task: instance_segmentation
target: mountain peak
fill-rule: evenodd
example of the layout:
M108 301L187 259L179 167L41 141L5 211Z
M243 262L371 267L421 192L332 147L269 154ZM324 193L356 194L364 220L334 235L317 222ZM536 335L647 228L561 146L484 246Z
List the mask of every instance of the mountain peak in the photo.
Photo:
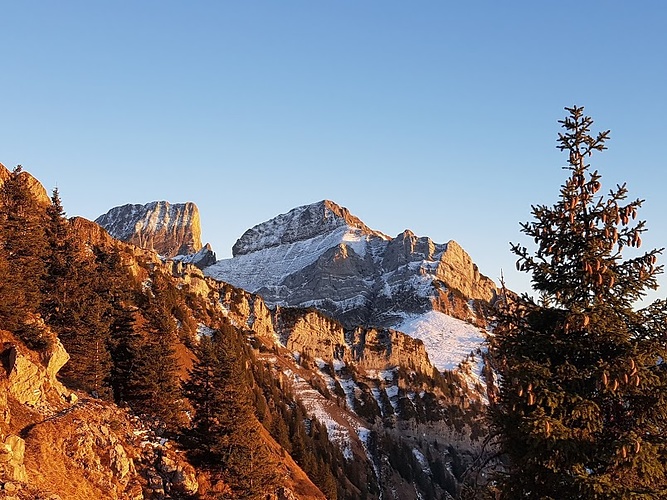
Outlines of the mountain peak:
M371 229L358 218L350 213L348 209L341 206L330 200L323 200L319 202L295 208L284 214L279 215L248 230L239 238L232 248L233 256L243 255L284 244L307 240L317 236L329 233L343 227L350 229L358 230L361 234L378 236L384 239L389 239L386 235Z
M171 257L181 254L192 254L202 249L200 219L198 207L192 202L174 204L164 201L154 201L144 205L136 204L128 204L113 208L94 221L108 231L114 238L153 250L166 257Z

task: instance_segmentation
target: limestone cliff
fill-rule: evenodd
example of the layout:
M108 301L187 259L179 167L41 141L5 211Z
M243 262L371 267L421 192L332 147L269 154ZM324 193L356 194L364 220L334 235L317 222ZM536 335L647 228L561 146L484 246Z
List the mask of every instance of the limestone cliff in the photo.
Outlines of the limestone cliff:
M327 363L337 360L357 367L365 371L391 370L399 367L431 376L434 370L422 342L400 332L387 329L363 328L345 329L343 325L315 311L278 309L275 317L281 341L290 352L298 352L312 359L321 359Z
M94 221L108 231L111 236L120 240L131 243L137 246L155 251L163 257L170 257L195 253L202 249L200 216L197 206L191 202L180 204L171 204L165 201L156 201L145 205L129 204L114 208Z

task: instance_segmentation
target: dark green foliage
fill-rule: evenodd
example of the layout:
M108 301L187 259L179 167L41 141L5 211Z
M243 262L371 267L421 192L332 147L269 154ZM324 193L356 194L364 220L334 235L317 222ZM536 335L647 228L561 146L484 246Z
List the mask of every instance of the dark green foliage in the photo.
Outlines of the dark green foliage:
M347 484L339 478L346 477L354 486L365 482L360 474L352 474L350 469L358 465L346 461L337 445L331 443L325 427L316 420L307 417L304 407L296 400L287 387L279 385L268 370L256 362L253 366L253 375L257 384L261 385L267 405L270 410L271 418L268 429L273 437L286 450L309 477L329 499L350 498L352 493L346 489Z
M111 357L108 349L110 318L109 314L110 306L109 298L112 293L110 275L106 254L97 248L93 255L81 260L73 258L71 262L72 273L55 280L51 289L56 295L46 295L47 307L55 305L48 314L48 322L58 334L65 348L70 355L70 360L61 370L60 375L69 385L90 392L99 397L111 398L110 378L111 374Z
M67 323L66 309L81 296L80 288L86 285L81 283L89 269L89 262L86 258L80 241L76 238L62 206L58 190L54 189L50 204L46 210L46 218L44 223L46 243L44 250L46 257L46 265L45 274L41 289L42 300L40 306L40 312L45 321L54 326L62 325Z
M355 411L359 416L372 423L376 418L380 416L380 409L374 397L372 396L371 389L368 385L360 381L356 381L357 386L362 390L359 397L355 397Z
M110 352L113 362L111 377L111 383L114 399L119 404L125 404L132 396L131 381L136 378L134 374L138 366L141 351L142 337L135 327L137 313L130 308L126 303L119 302L115 308L110 329Z
M0 264L0 277L2 277L0 305L0 319L3 328L15 332L30 348L47 349L52 345L53 339L47 335L29 319L41 300L41 289L46 270L46 236L44 228L46 215L45 210L31 192L29 176L22 171L21 166L17 166L11 173L0 189L0 252L3 258Z
M261 436L261 427L254 414L255 410L249 396L249 386L242 355L244 350L235 331L230 331L211 338L203 337L196 351L198 360L185 387L185 393L196 410L191 423L190 434L195 444L194 457L210 470L214 477L222 478L232 489L238 498L263 498L275 489L277 478L277 469L270 452Z
M140 333L140 337L131 337L120 341L119 347L127 351L128 358L124 360L118 352L117 360L131 365L125 375L124 398L135 411L156 419L159 427L174 431L179 427L183 420L182 394L178 375L179 367L175 347L177 341L176 326L171 312L175 294L173 286L166 277L156 271L152 278L152 285L149 293L144 297L141 324L136 324L135 328Z
M584 162L587 156L605 149L608 132L590 136L591 119L583 115L583 108L566 108L570 115L561 122L565 130L558 138L559 148L569 153L569 177L561 188L559 201L552 207L539 205L532 208L533 222L522 224L522 231L536 242L537 250L532 254L523 246L512 244L518 268L532 274L533 287L541 294L539 303L526 296L515 298L507 293L499 307L498 334L491 350L502 379L499 396L491 412L493 423L501 438L501 449L510 461L507 475L499 477L503 498L565 499L667 498L667 322L667 304L661 300L642 310L633 310L633 303L657 285L655 277L663 268L654 264L661 249L638 253L645 221L633 222L643 200L628 201L625 185L611 189L606 197L599 195L601 175ZM624 260L621 252L631 246L633 257Z

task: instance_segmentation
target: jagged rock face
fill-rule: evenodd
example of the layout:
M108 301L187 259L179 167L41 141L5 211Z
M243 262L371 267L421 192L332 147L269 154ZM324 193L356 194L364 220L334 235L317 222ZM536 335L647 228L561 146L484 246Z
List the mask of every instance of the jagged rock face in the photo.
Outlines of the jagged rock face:
M10 435L5 438L4 443L0 445L0 476L11 481L15 481L23 483L27 481L26 469L24 464L25 450L25 442L21 437L14 435Z
M89 244L104 247L109 247L113 245L114 239L105 229L98 224L81 217L73 217L69 220L72 227L81 240Z
M421 341L399 332L386 329L347 328L338 321L312 309L288 308L278 307L270 310L262 297L230 285L201 277L196 279L196 285L191 281L186 281L190 290L204 297L212 298L220 306L233 325L250 330L266 339L276 339L291 352L298 352L313 358L320 358L329 363L335 359L356 364L370 370L382 370L399 366L426 374L431 374L434 368Z
M342 227L358 229L365 234L375 234L383 236L367 227L361 220L350 214L346 208L341 207L330 201L325 200L318 203L296 208L271 220L258 225L245 232L232 248L233 256L244 255L264 249L286 244L307 240L333 232Z
M359 327L347 331L341 324L314 311L285 311L281 314L279 309L278 316L278 328L281 333L281 341L289 351L295 351L315 359L321 359L328 363L337 360L352 364L366 370L381 370L392 369L398 366L426 374L432 374L433 367L421 342L402 333L390 330L367 329Z
M191 202L180 204L173 204L163 201L157 201L143 205L129 204L114 208L94 221L108 231L111 236L120 240L148 249L153 250L164 257L170 257L195 253L202 249L200 217L197 206Z
M189 498L197 492L199 486L195 469L173 450L160 444L156 436L147 429L140 427L140 421L109 403L86 398L46 419L30 426L25 432L25 463L28 485L36 489L58 491L62 498L81 500L92 498L115 500L125 499L164 498L166 492L170 492L169 498Z
M462 248L459 244L454 241L450 241L440 258L436 272L436 277L449 286L459 290L464 296L472 298L478 298L483 300L490 301L495 297L497 289L492 280L480 274L478 267L474 264L471 258Z
M300 307L317 307L341 321L348 327L359 325L396 328L407 316L437 310L450 314L454 311L463 311L460 319L469 320L470 313L465 306L470 299L488 302L494 300L497 290L493 281L481 274L468 254L454 240L440 245L425 237L418 237L407 230L393 239L370 229L346 210L329 201L297 208L249 230L234 245L234 258L220 261L204 270L205 274L262 295L269 304ZM457 307L449 307L442 296L445 290L453 293L461 304Z
M184 264L192 264L201 270L216 263L216 255L208 242L203 248L194 254L182 255L178 255L172 259L175 262L180 262Z

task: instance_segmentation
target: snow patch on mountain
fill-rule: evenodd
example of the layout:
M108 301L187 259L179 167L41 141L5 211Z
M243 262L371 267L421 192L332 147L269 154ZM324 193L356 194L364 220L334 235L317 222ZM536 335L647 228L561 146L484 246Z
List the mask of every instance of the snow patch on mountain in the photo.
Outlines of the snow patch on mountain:
M205 269L204 273L208 276L226 282L254 293L263 288L277 287L289 276L300 271L315 262L326 250L341 244L349 245L359 255L365 255L371 236L363 233L361 229L345 226L341 226L331 232L318 235L309 239L260 249L251 253L243 254L230 259L223 259ZM277 236L273 235L269 240L274 241Z
M415 315L406 315L404 320L396 326L396 329L422 341L433 365L440 370L453 370L457 368L460 362L473 352L477 352L486 339L486 332L471 324L452 317L438 311L430 311L423 314Z
M330 441L339 445L345 458L350 461L353 457L351 445L351 432L354 428L341 416L340 412L334 409L335 405L324 397L305 380L297 374L288 369L283 372L287 377L291 378L292 386L299 399L306 409L309 416L315 418L326 427L328 436Z

